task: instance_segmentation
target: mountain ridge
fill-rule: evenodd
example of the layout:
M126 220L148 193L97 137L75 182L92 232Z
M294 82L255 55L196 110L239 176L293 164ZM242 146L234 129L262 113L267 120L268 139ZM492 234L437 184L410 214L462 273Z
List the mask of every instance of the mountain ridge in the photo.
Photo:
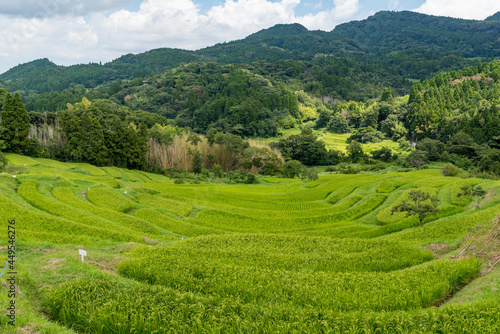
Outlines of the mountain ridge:
M251 63L257 61L275 62L282 60L299 60L309 61L320 55L347 58L366 63L379 65L406 77L420 79L432 76L440 71L453 70L483 61L490 61L500 56L500 46L496 37L500 32L500 21L496 20L500 13L495 14L482 21L458 19L424 14L406 11L399 12L381 11L363 20L347 22L339 25L331 31L309 30L299 23L279 24L252 34L243 39L225 43L220 43L194 51L170 48L159 48L136 54L129 53L102 65L94 63L66 66L57 65L45 58L19 65L0 75L0 79L9 90L34 91L38 93L62 90L80 83L88 88L117 80L145 77L177 67L181 64L195 61L225 64L238 63Z

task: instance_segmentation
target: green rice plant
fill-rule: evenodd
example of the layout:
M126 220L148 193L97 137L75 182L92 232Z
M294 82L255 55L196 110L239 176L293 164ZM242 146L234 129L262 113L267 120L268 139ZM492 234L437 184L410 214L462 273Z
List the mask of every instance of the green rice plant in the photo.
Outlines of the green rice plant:
M405 178L399 177L397 178L392 178L383 180L378 184L377 188L377 192L380 193L390 193L394 191L396 189L408 183L408 182Z
M224 229L232 231L259 231L278 232L293 231L298 229L313 228L327 224L337 222L353 220L361 217L376 209L380 205L384 202L387 196L383 194L373 194L360 201L361 196L354 196L335 207L327 214L319 216L314 215L300 218L281 217L274 217L266 218L262 217L246 216L241 214L225 212L220 210L204 210L197 215L196 220L198 224L212 228ZM338 210L335 210L337 206Z
M62 162L55 160L48 159L42 158L37 158L33 160L35 160L39 162L40 164L51 167L59 169L70 169L70 170L75 168L75 166L69 163Z
M29 157L21 155L10 153L6 153L5 156L11 164L15 165L31 167L37 166L41 163Z
M348 185L350 186L345 186L340 188L336 191L329 194L325 201L330 204L334 204L346 197L354 191L357 187L358 186L352 185Z
M315 188L325 183L325 179L321 177L318 180L311 182L307 184L306 183L306 188Z
M227 234L223 236L212 236L196 238L175 246L172 252L181 251L188 254L198 252L198 256L205 261L215 261L233 265L245 264L245 266L258 267L269 267L280 269L296 271L347 272L387 272L407 268L433 259L432 253L413 246L396 242L388 242L384 240L362 240L358 239L344 240L310 236L306 237L298 235L240 234ZM143 255L139 252L139 256Z
M480 261L471 258L458 261L433 261L406 269L387 272L349 272L325 271L322 265L311 266L311 258L302 259L295 257L285 262L292 268L280 266L273 268L276 263L275 256L264 257L265 252L246 250L251 253L247 256L233 247L222 244L215 250L204 250L203 240L189 239L170 248L147 249L141 248L131 260L120 263L118 268L121 274L151 284L158 284L180 291L225 298L232 298L248 303L266 303L275 302L302 307L310 306L338 311L370 310L377 311L404 310L431 306L443 299L452 291L467 282L480 272ZM199 240L197 247L189 245L191 240L195 243ZM333 253L331 257L336 258L342 255ZM307 263L305 268L300 268L300 263ZM330 266L331 259L325 265Z
M130 182L137 182L137 178L134 174L129 172L130 171L123 171L122 173L127 177Z
M142 173L143 172L136 170L134 170L130 172L132 173L133 171L133 175L137 178L136 179L146 183L151 182L151 180L147 175Z
M183 202L170 199L159 196L152 195L143 193L144 194L139 194L135 196L139 203L143 205L164 210L169 211L181 216L185 217L190 215L193 210L192 206Z
M100 217L116 222L123 226L131 229L137 232L142 233L147 236L155 236L161 234L158 228L147 221L119 212L117 213L115 210L109 209L106 206L102 207L94 205L88 202L83 201L76 198L70 188L64 187L58 187L53 189L52 194L59 200L73 207L81 209Z
M82 332L105 333L170 333L174 332L275 333L296 332L339 333L497 333L500 329L500 306L497 301L487 300L472 304L444 306L439 308L419 309L404 311L385 311L379 312L365 311L340 313L325 309L315 309L310 307L298 308L278 303L266 304L246 304L239 300L222 299L177 292L171 289L121 280L110 276L82 278L61 285L51 291L50 298L46 298L44 302L53 318Z
M453 182L453 178L441 176L435 176L433 177L427 178L415 181L414 183L414 187L419 188L438 188L450 183Z
M29 175L51 176L55 177L59 176L75 182L79 180L96 184L97 185L104 185L108 186L112 188L120 188L120 183L118 180L107 177L101 177L89 175L71 171L52 168L37 167L29 170Z
M19 205L0 193L0 204L2 208L0 211L0 220L2 225L7 229L6 225L9 220L15 219L19 233L18 238L19 242L40 241L46 240L56 243L69 243L91 245L90 238L94 239L123 240L131 240L121 235L114 235L117 233L111 233L103 228L90 225L84 223L57 217L51 216L39 211L26 208Z
M148 182L161 183L174 184L173 179L170 178L166 176L158 174L150 173L142 171L134 170L135 173L143 176L148 180L144 182Z
M98 188L91 188L87 193L87 199L95 205L119 212L123 212L125 213L133 210L135 206L133 202L123 197L116 194L107 188L100 187Z
M80 228L82 235L69 234L66 232L53 231L49 232L45 231L34 231L30 229L22 229L16 230L18 237L22 244L27 243L37 243L44 242L42 243L62 244L85 245L89 246L93 244L92 239L88 236L92 236L94 234L93 239L98 241L102 236L97 233L87 233L85 228ZM65 224L65 230L74 226ZM99 231L97 232L101 233L104 231Z
M451 203L458 206L464 207L468 205L471 201L471 198L467 196L460 196L458 195L462 192L461 188L467 185L474 184L474 183L479 184L483 182L481 181L483 180L474 178L475 179L469 179L457 181L458 182L453 183L451 190Z
M99 168L87 163L71 163L80 169L81 170L88 172L88 174L96 176L107 176L105 172L100 168Z
M190 223L185 219L181 220L175 219L163 214L156 210L147 208L143 208L136 211L135 216L143 220L145 220L178 235L192 237L204 235L219 234L227 233L225 231L212 228L209 228Z
M120 179L122 178L122 174L117 168L113 167L102 167L100 168L111 176L116 179Z
M387 240L394 240L407 241L416 244L420 244L439 243L447 241L455 241L465 236L472 228L488 221L496 217L500 211L500 204L485 209L472 212L467 212L457 217L453 216L444 218L425 225L421 228L416 228L403 231L387 236Z
M376 217L378 225L385 225L395 223L402 221L411 222L411 223L418 222L418 218L416 216L406 217L406 214L403 212L392 212L392 208L400 204L404 201L409 199L408 195L411 190L405 190L398 199L394 201L391 205L384 209L379 212ZM433 188L427 189L419 189L428 193L432 196L437 195L439 189Z
M20 185L17 192L28 202L34 207L56 216L61 217L76 223L75 225L80 226L79 231L80 235L89 235L98 236L103 239L122 241L139 241L140 239L129 229L121 226L111 221L85 213L76 208L60 202L46 198L39 193L37 189L37 182L32 180L27 180Z

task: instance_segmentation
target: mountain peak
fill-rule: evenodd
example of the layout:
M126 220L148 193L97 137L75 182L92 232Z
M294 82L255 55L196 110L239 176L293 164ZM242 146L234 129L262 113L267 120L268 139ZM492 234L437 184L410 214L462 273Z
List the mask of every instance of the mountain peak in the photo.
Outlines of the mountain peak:
M25 73L29 72L33 70L48 67L56 67L58 66L45 57L40 59L34 60L26 63L20 64L12 68L6 72L0 75L1 80L6 80L14 78L21 74L21 75Z
M485 21L500 21L500 11L492 15L485 19Z
M277 24L267 29L262 30L247 37L251 37L276 36L287 36L301 34L309 32L307 28L302 25L298 23L291 24Z

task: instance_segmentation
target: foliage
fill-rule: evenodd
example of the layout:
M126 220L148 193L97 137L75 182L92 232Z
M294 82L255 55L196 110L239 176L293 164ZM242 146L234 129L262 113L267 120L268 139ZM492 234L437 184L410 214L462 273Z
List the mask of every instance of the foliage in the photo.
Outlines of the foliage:
M500 175L500 150L496 149L492 150L488 153L488 154L483 157L479 163L479 169L484 172L488 172L493 173L497 175Z
M0 172L3 171L3 170L8 163L8 161L4 154L0 151Z
M376 130L370 126L366 127L362 127L355 130L353 132L346 142L350 143L354 140L363 143L375 142L379 142L383 140L385 136L381 132Z
M378 159L383 161L385 162L389 162L393 161L395 157L392 152L392 150L384 146L384 147L381 148L377 150L373 150L371 153L374 159Z
M64 138L67 144L59 148L54 154L70 161L82 161L100 165L111 164L119 167L138 168L144 168L145 161L147 134L145 125L141 123L138 127L133 123L125 124L121 118L113 113L118 106L102 101L97 101L102 103L92 103L84 98L80 104L69 105L67 109L58 113L59 120Z
M355 140L352 140L346 148L349 158L353 163L360 162L364 157L364 152L361 144Z
M427 152L419 150L415 150L410 153L406 160L406 164L410 167L420 167L428 163L429 161L428 162Z
M416 150L420 150L421 151L426 152L427 159L430 161L435 161L440 160L442 154L444 150L444 145L442 142L428 138L425 138L417 143L416 148Z
M13 97L7 93L5 100L1 109L0 138L3 142L7 151L18 153L28 151L29 144L28 135L30 128L29 117L19 94L17 92Z
M419 138L430 137L446 142L450 137L457 138L450 143L456 147L457 153L476 143L481 144L488 142L498 135L500 120L497 109L498 101L500 94L499 78L500 64L494 63L485 63L458 71L440 74L421 83L415 84L412 88L409 99L407 122L410 132ZM459 139L465 135L471 136L472 141Z
M337 165L334 170L340 172L338 173L347 174L357 174L362 171L361 170L358 166L352 164L346 163L341 163Z
M464 196L471 197L475 205L476 210L479 206L481 202L486 196L487 192L478 184L476 183L472 183L470 184L465 185L461 188L461 192L457 195L459 197Z
M437 197L429 195L429 193L419 190L411 190L408 195L410 202L406 200L399 204L395 206L391 209L391 213L398 212L406 212L408 217L414 215L419 217L420 226L423 226L423 220L427 217L437 212L438 210L437 206L439 201Z
M286 162L285 162L282 167L282 173L284 177L289 178L293 178L301 176L307 168L299 161L297 160L290 160Z
M308 168L302 173L301 177L302 179L306 179L312 181L318 180L319 178L317 170L313 168Z
M297 160L307 166L320 165L324 164L326 161L328 153L326 149L325 143L317 138L310 129L305 129L298 135L292 135L286 138L282 138L276 142L271 143L271 147L275 147L279 148L284 157L288 160Z
M201 155L201 154L198 150L195 150L190 152L190 153L193 157L192 168L192 172L196 174L200 174L202 170L203 165L203 161Z
M444 176L448 176L452 177L457 176L461 173L461 170L454 165L450 163L446 163L448 164L444 165L441 171L441 174Z
M349 124L345 116L341 113L337 113L331 117L326 126L327 126L328 131L335 133L341 133L339 134L348 133L350 129Z

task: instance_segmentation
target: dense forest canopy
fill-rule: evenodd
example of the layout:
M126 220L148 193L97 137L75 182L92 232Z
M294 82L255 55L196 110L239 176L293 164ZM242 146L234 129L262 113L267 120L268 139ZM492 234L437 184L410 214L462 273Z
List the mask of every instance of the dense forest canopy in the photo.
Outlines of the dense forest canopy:
M297 167L297 163L308 165L338 165L344 162L372 164L377 161L420 167L431 161L450 162L465 170L473 170L492 175L500 173L495 162L500 145L500 63L480 61L495 58L500 52L496 38L500 25L495 15L483 21L453 19L408 12L380 12L365 20L343 24L330 32L310 31L298 24L280 25L255 33L242 40L222 44L196 51L158 49L137 55L128 54L106 64L93 64L64 67L43 59L18 66L0 76L0 109L2 113L1 139L6 150L67 160L143 169L196 171L217 166L227 172L235 169L271 174L279 173L282 160L284 170ZM330 150L320 137L330 133L347 135L346 150ZM363 143L395 142L399 150L382 147L369 153L363 152ZM270 146L250 146L246 139L273 138ZM13 126L13 114L25 120ZM19 124L28 122L29 134ZM23 138L16 138L13 133L21 134ZM293 134L282 138L287 131Z
M56 65L45 58L17 66L0 75L0 79L9 91L23 91L23 98L46 92L64 90L78 84L90 88L118 80L144 77L177 67L182 64L195 61L225 64L248 64L256 61L273 62L281 60L299 60L310 61L319 56L326 55L354 60L375 65L393 73L414 79L429 78L443 70L448 71L458 69L484 61L493 60L500 52L500 48L497 39L500 28L500 21L496 20L494 15L483 21L458 19L432 16L411 12L380 12L364 20L346 23L338 26L330 32L318 31L310 31L298 24L278 25L253 34L242 40L219 44L196 51L162 48L135 55L129 54L105 64L83 64L66 67Z

